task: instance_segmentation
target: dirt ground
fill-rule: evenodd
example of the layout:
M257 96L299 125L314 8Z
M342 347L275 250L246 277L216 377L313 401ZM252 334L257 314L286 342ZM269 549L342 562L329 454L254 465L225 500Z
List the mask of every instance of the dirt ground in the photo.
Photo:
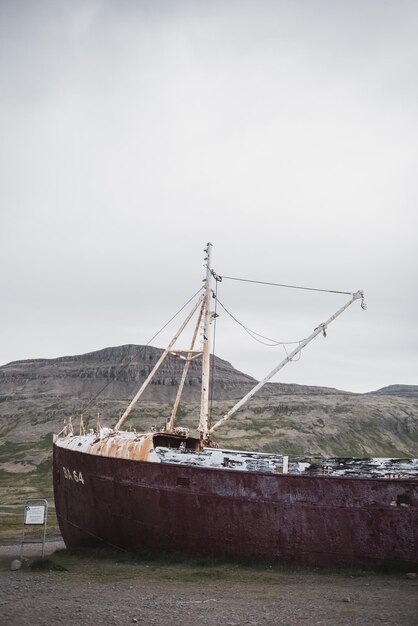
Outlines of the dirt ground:
M0 549L0 621L1 625L28 624L32 626L79 625L103 624L107 625L152 624L156 626L213 625L231 626L252 625L299 625L305 623L337 626L344 625L383 625L416 626L418 622L418 579L408 579L404 573L351 572L347 570L328 571L303 568L272 568L267 565L254 567L228 563L212 565L185 561L178 563L147 561L126 563L63 551L54 553L44 561L52 566L65 567L67 571L34 571L27 562L25 567L17 571L10 571L11 554L3 545Z

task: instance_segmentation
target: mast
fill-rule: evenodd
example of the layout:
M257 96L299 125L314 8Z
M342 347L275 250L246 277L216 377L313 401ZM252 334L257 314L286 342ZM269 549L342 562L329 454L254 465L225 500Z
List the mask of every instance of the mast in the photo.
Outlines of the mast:
M211 302L211 254L212 244L208 242L205 251L206 255L205 259L206 263L206 276L204 280L205 284L204 307L203 338L202 375L201 398L200 419L198 429L203 440L207 439L208 435L209 409L210 364L211 338L211 323L212 319Z

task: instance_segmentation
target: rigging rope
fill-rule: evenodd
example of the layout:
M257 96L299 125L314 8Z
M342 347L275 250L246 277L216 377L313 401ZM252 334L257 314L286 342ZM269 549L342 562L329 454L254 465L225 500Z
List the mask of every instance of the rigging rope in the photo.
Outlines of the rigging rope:
M175 314L145 345L147 346L175 319L181 312L204 288L203 285Z
M254 340L261 344L271 347L282 345L283 346L288 345L299 344L304 340L293 341L289 341L285 342L272 339L254 331L246 326L237 319L222 303L218 298L218 301L220 305L229 316L249 334ZM269 344L256 338L260 337L270 342Z
M133 355L128 362L122 365L121 364L125 357L123 357L119 363L121 366L117 374L106 383L90 400L84 407L82 410L82 413L87 410L98 397L98 396L102 394L105 389L116 380L127 367L129 367L136 357L136 355ZM147 346L168 326L199 293L203 290L203 286L199 288L199 289L164 325L144 346Z
M312 291L330 293L348 295L352 295L353 292L342 291L325 289L315 288L293 285L270 282L260 281L248 279L226 276L220 276L220 280L224 279L250 283L266 285L288 288L295 289Z

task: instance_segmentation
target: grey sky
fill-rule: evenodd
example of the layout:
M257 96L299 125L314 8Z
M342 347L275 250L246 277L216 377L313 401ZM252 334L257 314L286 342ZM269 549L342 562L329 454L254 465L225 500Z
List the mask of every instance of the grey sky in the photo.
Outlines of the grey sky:
M19 359L75 354L123 343L145 343L200 286L203 275L202 250L206 241L213 241L213 264L218 274L352 291L365 289L369 309L363 313L357 303L332 327L326 340L319 339L276 379L366 392L391 383L418 384L417 265L418 39L418 2L324 1L193 2L30 1L0 2L1 143L0 147L1 199L0 268L2 303L0 314L0 364ZM219 296L235 316L262 334L285 340L301 339L345 302L346 296L312 295L223 282ZM221 315L218 326L217 354L258 379L283 356L283 351L254 344ZM174 325L154 343L161 346L175 330Z

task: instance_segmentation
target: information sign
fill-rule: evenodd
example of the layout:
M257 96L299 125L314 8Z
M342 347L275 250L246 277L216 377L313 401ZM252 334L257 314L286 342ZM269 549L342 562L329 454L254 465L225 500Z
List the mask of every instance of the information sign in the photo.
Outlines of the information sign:
M45 521L46 506L42 505L26 505L25 509L25 513L24 524L29 525L43 525Z

